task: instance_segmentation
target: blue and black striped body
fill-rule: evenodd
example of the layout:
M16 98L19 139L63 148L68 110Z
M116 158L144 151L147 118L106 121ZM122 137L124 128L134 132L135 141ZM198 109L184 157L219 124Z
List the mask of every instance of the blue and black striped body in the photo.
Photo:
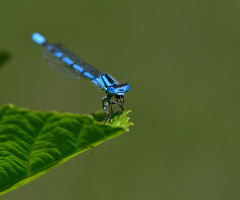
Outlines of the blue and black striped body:
M96 69L83 61L83 60L76 56L74 54L61 44L52 44L47 41L43 36L38 33L34 33L32 36L33 41L42 46L43 46L43 53L45 58L49 63L52 67L60 73L71 78L78 79L82 79L87 78L91 80L94 84L103 90L107 93L106 97L102 98L105 115L107 116L106 112L106 108L109 103L109 114L108 118L110 118L112 110L112 104L116 104L123 109L122 104L123 106L124 100L123 95L129 90L129 86L127 83L123 84L118 84L111 76L106 73L101 73ZM117 102L111 101L112 96L116 96Z

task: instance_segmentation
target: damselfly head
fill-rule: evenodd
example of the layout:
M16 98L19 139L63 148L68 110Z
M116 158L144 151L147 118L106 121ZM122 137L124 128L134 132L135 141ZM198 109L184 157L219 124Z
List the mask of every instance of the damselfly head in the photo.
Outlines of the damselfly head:
M125 93L129 91L129 86L126 82L125 84L117 84L119 85L114 84L111 86L107 87L107 92L114 95L114 94L119 95L120 95L120 96L125 94Z

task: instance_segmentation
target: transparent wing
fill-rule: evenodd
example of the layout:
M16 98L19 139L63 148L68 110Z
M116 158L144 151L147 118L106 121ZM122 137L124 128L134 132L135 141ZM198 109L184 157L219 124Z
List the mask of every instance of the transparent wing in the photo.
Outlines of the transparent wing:
M88 78L82 74L80 71L72 67L72 65L68 65L67 63L63 62L61 58L63 57L67 57L68 58L83 69L85 71L89 73L96 78L100 76L101 73L98 70L84 62L83 60L76 56L69 50L61 44L47 44L43 49L43 53L44 57L53 68L60 73L68 77L76 79L81 79ZM55 53L61 53L62 55L61 57L57 57Z

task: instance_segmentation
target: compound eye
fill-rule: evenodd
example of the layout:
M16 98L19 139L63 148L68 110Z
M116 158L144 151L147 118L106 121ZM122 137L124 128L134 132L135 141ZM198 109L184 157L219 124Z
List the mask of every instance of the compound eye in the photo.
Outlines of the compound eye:
M125 87L126 92L130 91L129 90L129 85L127 83Z

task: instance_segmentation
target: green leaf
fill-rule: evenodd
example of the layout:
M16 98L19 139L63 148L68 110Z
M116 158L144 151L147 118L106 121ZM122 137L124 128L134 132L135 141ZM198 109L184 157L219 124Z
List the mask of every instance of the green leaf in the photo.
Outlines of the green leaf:
M5 63L10 59L10 56L8 52L4 51L0 51L0 70L4 64Z
M48 171L52 168L61 164L80 153L92 148L98 144L122 134L127 131L129 126L134 124L128 121L129 119L126 115L131 111L125 111L119 114L121 116L113 115L112 124L99 122L103 119L103 111L92 115L79 115L68 113L49 112L45 113L38 111L32 111L25 109L20 109L13 105L6 105L0 108L0 195L1 195L29 182L40 176Z

